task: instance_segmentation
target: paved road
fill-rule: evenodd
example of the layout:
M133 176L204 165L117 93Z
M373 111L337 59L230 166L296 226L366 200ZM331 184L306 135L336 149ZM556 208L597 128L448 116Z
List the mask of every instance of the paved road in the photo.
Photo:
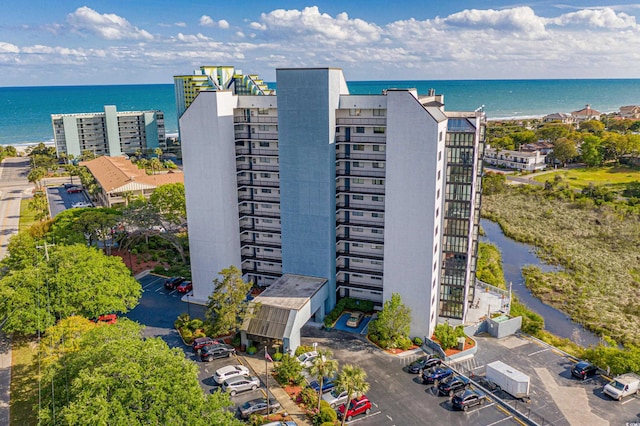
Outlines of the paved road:
M27 177L29 170L29 158L7 158L0 164L0 259L5 257L10 238L18 232L20 212L20 202L32 185L28 182ZM11 339L0 332L0 424L9 426L10 418L10 392L11 370Z

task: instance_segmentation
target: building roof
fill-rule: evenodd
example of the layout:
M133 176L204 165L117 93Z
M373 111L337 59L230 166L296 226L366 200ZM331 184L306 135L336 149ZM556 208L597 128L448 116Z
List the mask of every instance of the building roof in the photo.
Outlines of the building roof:
M254 299L255 302L264 305L268 305L282 308L298 310L304 306L304 305L327 281L327 279L300 275L285 274L272 283L266 290Z
M182 172L176 171L151 175L147 175L145 170L140 169L129 160L124 157L118 157L102 156L93 160L82 162L79 164L87 167L94 177L102 189L106 192L118 192L131 191L145 189L153 189L164 184L175 183L184 183L184 176Z
M584 108L580 110L574 111L571 114L574 116L586 116L588 117L601 115L602 113L598 111L591 108L589 104L587 104Z

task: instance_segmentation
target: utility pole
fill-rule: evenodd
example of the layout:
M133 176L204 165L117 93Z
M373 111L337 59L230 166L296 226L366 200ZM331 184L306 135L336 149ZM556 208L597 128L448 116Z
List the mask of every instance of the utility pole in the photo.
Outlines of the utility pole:
M44 248L45 253L45 257L47 261L48 263L50 259L49 256L48 247L51 246L55 246L55 244L47 244L47 242L45 241L43 246L36 246L36 248L40 249Z

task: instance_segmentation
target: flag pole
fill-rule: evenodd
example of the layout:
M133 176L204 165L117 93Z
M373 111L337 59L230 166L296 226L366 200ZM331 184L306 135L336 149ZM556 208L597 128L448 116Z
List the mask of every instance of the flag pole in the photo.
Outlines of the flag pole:
M268 378L269 374L268 367L268 357L267 346L265 346L265 362L266 382L265 381L266 388L267 412L267 416L270 420L270 406L269 395Z

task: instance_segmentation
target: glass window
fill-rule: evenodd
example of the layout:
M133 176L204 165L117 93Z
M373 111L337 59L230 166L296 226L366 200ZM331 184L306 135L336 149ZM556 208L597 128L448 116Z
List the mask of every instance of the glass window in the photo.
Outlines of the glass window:
M385 116L385 112L387 112L383 109L374 109L373 112L373 116Z
M355 133L363 133L365 132L365 128L363 127L356 127L355 129Z
M383 127L374 127L373 130L374 133L377 134L384 134L385 132L385 128Z
M349 115L352 116L360 116L361 114L361 109L357 108L354 108L349 110Z

